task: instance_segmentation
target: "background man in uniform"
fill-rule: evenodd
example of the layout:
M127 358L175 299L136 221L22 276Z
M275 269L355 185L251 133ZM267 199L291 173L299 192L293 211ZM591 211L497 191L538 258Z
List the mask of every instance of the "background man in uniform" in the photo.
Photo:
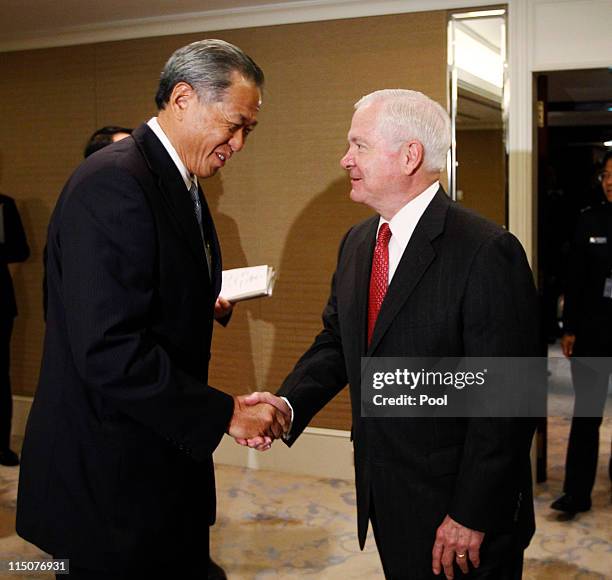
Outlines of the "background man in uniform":
M588 511L591 507L591 494L595 481L599 450L599 430L608 389L608 374L596 374L591 366L579 363L578 357L603 357L602 360L610 360L612 351L612 151L608 151L603 160L603 168L599 175L604 197L599 204L584 209L579 218L569 256L564 306L564 333L561 344L564 355L573 358L571 362L573 383L575 394L575 410L567 449L564 494L551 504L552 508L572 515L578 512ZM612 479L612 457L609 473Z
M30 253L24 230L15 202L11 197L0 194L0 345L0 465L15 466L19 464L18 455L10 449L11 437L12 411L12 398L10 376L10 344L14 320L17 315L17 308L13 284L8 264L25 261L29 257Z
M69 559L72 578L126 579L139 577L206 578L208 565L208 527L215 517L215 490L212 454L225 431L235 436L281 436L286 419L270 405L246 406L242 397L232 397L207 385L215 299L221 286L221 256L215 228L196 178L210 177L244 147L247 135L256 125L264 77L260 67L237 47L219 40L204 40L176 50L164 67L156 97L158 115L134 130L133 135L109 146L86 160L68 180L51 218L47 243L47 324L40 381L26 430L17 509L17 532L50 554Z
M360 414L360 357L401 357L534 356L538 353L536 297L532 275L520 243L509 232L450 201L438 182L450 144L450 120L442 107L421 93L407 90L382 90L366 96L357 103L348 137L349 149L341 161L351 180L351 200L369 205L378 215L353 227L342 240L330 297L323 313L323 329L276 393L286 398L294 413L288 441L291 446L315 414L349 382L351 395L356 478L359 543L363 549L370 518L386 577L395 580L431 579L442 572L450 579L460 569L472 578L521 579L523 552L534 531L529 453L533 423L524 419L363 418ZM283 408L283 402L269 394L252 394L248 402L267 400ZM267 446L257 439L239 442L262 448Z

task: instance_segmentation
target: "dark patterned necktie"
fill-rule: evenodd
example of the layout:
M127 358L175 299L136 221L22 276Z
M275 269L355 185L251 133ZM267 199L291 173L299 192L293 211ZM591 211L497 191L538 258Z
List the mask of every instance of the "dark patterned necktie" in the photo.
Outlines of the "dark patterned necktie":
M210 247L205 237L203 228L202 215L202 208L197 183L192 182L189 192L194 205L194 209L204 247L208 269L210 276L212 271L211 268L212 263L211 260L211 252Z
M370 344L373 332L379 312L387 291L389 274L389 241L392 235L388 223L383 223L380 228L373 256L369 289L368 312L368 345Z

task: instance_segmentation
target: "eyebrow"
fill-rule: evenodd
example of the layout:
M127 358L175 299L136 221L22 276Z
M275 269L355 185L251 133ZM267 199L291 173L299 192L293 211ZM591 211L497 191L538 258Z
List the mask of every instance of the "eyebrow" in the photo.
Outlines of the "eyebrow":
M351 135L350 132L347 136L347 139L349 143L354 143L358 142L365 143L367 142L367 140L358 134L355 134Z
M255 127L258 123L258 121L257 120L251 121L246 117L243 115L238 113L240 120L235 123L236 124L243 126L243 125L247 125L251 127L251 128Z

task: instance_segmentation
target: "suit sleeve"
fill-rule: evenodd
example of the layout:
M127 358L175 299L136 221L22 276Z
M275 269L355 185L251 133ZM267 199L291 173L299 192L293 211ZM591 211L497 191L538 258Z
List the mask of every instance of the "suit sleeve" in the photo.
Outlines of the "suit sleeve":
M160 434L197 459L204 459L215 449L227 427L233 411L233 401L230 396L207 385L176 367L149 326L156 297L157 255L157 234L152 213L137 181L127 172L114 168L100 171L88 179L81 189L75 185L72 197L64 204L61 221L59 245L62 257L62 295L64 300L69 341L77 369L86 386L94 390L124 413Z
M322 314L323 328L310 347L299 360L292 371L285 380L276 395L287 397L294 411L294 419L289 437L285 441L290 447L316 414L320 410L347 385L348 381L345 361L341 339L336 296L336 272L332 279L330 296ZM341 242L338 262L340 262L345 241L350 233L350 230Z
M538 319L536 309L536 295L532 274L520 243L508 232L488 239L479 250L472 265L464 301L464 343L466 356L499 357L538 356ZM497 529L516 519L521 500L521 484L525 479L531 441L535 426L534 419L520 418L470 418L461 463L449 514L453 519L470 528L486 532Z
M2 204L3 208L4 223L3 223L5 238L4 243L0 243L0 261L7 263L11 263L22 262L28 259L30 251L21 219L15 203L11 198L6 198Z
M233 311L233 310L221 318L217 319L215 321L223 327L226 327L229 323L232 317Z

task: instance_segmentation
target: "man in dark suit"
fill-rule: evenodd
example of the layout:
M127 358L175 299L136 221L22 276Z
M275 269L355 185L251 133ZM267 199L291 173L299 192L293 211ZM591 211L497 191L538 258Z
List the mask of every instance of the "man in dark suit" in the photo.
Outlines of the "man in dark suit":
M8 264L25 261L29 257L30 251L20 217L15 202L11 197L0 194L0 355L0 465L15 466L20 463L17 454L10 449L12 414L12 398L10 376L10 344L14 320L17 315L17 308L13 284Z
M134 130L133 135L88 157L67 182L52 216L47 241L47 324L40 381L28 422L23 450L17 512L17 533L54 556L70 558L71 577L116 579L148 577L206 578L208 563L208 527L215 518L215 490L212 454L224 432L241 436L279 436L286 425L281 414L271 406L246 407L242 397L233 397L207 385L214 304L221 285L221 254L213 222L196 179L211 176L244 147L246 136L255 127L264 75L254 61L231 43L207 39L179 49L170 58L162 73L157 94L158 116Z
M536 355L537 349L534 283L524 252L517 239L505 230L450 201L438 182L450 143L450 122L444 109L420 92L388 89L368 95L358 102L348 136L349 148L341 162L351 178L351 200L369 205L378 215L351 228L342 240L329 300L323 312L323 329L278 391L294 412L287 443L291 446L315 414L348 383L351 396L356 479L359 545L363 548L370 519L387 579L430 579L443 572L450 579L460 570L472 577L500 580L521 578L523 553L534 531L529 453L533 423L523 419L366 418L360 415L360 357L495 357ZM267 401L284 406L270 394L253 394L247 402ZM245 443L258 448L268 447L256 439Z
M612 326L612 150L604 155L602 171L598 175L602 188L603 198L600 203L584 209L578 220L568 262L564 307L564 333L561 344L564 355L571 358L573 384L575 393L575 405L567 451L564 487L564 494L552 503L551 508L573 515L591 509L591 494L595 482L599 451L599 432L608 389L609 374L611 370L612 344L611 330ZM599 357L601 362L608 361L607 368L596 369L581 361L581 357ZM612 479L612 456L609 465L609 472Z

